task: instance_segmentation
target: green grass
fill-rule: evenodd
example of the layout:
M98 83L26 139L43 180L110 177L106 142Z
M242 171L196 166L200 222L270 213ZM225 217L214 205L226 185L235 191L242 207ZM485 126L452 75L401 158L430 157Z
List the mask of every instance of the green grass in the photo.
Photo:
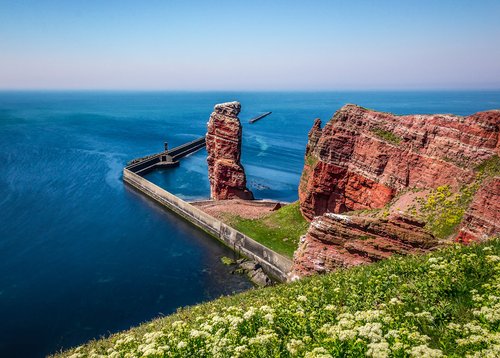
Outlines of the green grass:
M401 138L392 132L387 130L381 129L383 128L373 127L375 128L371 128L371 132L381 139L396 145L400 144L402 140L402 138Z
M305 160L305 164L312 168L315 166L318 161L318 160L314 155L310 154L306 156Z
M470 355L480 357L498 357L500 352L500 240L496 239L484 244L467 246L455 245L425 256L394 257L375 264L346 269L322 276L317 276L289 284L254 290L180 310L175 314L146 323L138 327L63 353L62 356L83 357L91 356L132 357L358 357L366 356L387 357L461 357Z
M472 184L464 187L457 193L452 192L448 185L442 186L435 189L424 199L417 199L417 204L419 207L419 218L426 223L426 228L438 238L445 239L456 233L458 226L462 220L466 210L470 203L479 185L477 181Z
M236 216L228 217L224 220L234 228L266 246L279 253L292 258L294 252L297 248L300 236L304 235L308 228L309 224L303 217L300 212L299 202L295 202L284 207L260 219L246 219Z
M234 264L234 262L231 258L224 256L220 258L221 262L225 265L230 265Z
M482 162L476 169L476 171L488 177L491 177L500 175L500 157L497 155L495 155L490 158Z

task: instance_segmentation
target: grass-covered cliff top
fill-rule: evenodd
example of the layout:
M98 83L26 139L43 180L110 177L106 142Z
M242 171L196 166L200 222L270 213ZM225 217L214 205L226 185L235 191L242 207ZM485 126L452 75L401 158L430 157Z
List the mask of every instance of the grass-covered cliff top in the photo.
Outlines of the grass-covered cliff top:
M303 217L300 212L299 201L285 206L278 210L258 219L247 219L236 216L225 216L224 221L234 228L282 255L292 257L294 252L297 248L300 236L304 235L309 227L309 223Z
M290 284L255 290L184 309L173 315L153 321L103 340L95 341L62 354L74 357L98 356L127 357L357 357L363 356L382 357L427 357L456 356L495 357L500 355L500 239L479 245L450 247L426 256L396 257L368 266L361 266L303 280Z

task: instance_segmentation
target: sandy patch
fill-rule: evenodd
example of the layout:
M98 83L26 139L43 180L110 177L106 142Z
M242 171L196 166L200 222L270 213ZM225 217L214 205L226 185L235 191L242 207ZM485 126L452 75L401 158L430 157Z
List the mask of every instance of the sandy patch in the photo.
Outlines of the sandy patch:
M220 220L223 220L225 216L229 215L234 216L234 215L249 219L255 219L260 218L272 212L277 203L273 201L251 200L246 200L234 199L233 200L207 201L191 202L191 204L197 207L206 213Z
M410 191L401 195L391 206L390 209L391 214L395 213L399 213L403 214L407 212L410 208L414 207L418 209L417 199L422 199L429 195L432 189L426 189L421 191L415 192Z

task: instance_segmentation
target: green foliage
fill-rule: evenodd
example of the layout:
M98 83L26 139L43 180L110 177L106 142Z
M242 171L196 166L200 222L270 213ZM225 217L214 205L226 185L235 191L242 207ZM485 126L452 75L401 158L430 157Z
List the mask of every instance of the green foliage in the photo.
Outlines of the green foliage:
M306 156L305 161L306 164L311 167L314 167L318 160L316 157L310 154Z
M314 169L315 165L317 164L318 160L314 155L310 154L306 156L305 161L305 165L301 176L300 181L299 187L302 191L306 189L307 182L309 177Z
M439 187L434 190L424 199L417 199L418 209L411 207L409 212L412 214L420 213L420 218L426 222L426 227L437 237L444 239L454 234L477 190L487 178L500 175L500 158L495 155L482 163L476 169L476 179L472 184L463 186L458 193L453 193L448 185Z
M496 239L480 245L462 246L458 245L423 256L395 257L372 265L360 266L269 288L254 290L180 310L175 314L155 320L128 331L64 352L62 356L82 357L102 355L120 357L319 357L439 357L443 356L462 357L466 356L489 357L500 356L500 342L500 240Z
M291 258L298 245L299 238L306 233L309 224L303 217L300 211L300 207L299 202L295 202L284 207L260 219L245 219L237 216L226 218L228 224L250 237L277 252Z
M495 155L490 158L486 160L477 167L476 170L482 175L487 177L491 177L495 176L500 175L500 159L498 155Z
M401 138L392 132L378 127L373 127L375 128L371 128L371 132L381 139L396 145L400 144L402 140L402 138Z
M225 265L229 265L227 266L234 264L234 262L231 258L224 256L220 258L221 262Z
M465 186L457 193L453 193L448 185L438 187L434 190L424 199L416 199L420 206L419 210L421 218L426 222L426 226L436 237L444 239L453 234L456 230L462 219L464 214L478 187L478 181L471 185Z

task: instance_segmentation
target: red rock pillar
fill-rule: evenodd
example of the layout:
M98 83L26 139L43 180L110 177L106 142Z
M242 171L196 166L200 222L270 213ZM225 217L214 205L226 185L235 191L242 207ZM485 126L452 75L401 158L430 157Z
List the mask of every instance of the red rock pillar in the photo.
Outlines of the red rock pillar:
M246 186L246 178L244 169L240 162L241 152L241 143L242 127L238 117L241 107L240 102L229 102L215 105L214 110L211 115L207 127L206 144L208 156L207 158L211 191L211 198L215 200L224 200L238 198L248 200L253 199L253 194Z

